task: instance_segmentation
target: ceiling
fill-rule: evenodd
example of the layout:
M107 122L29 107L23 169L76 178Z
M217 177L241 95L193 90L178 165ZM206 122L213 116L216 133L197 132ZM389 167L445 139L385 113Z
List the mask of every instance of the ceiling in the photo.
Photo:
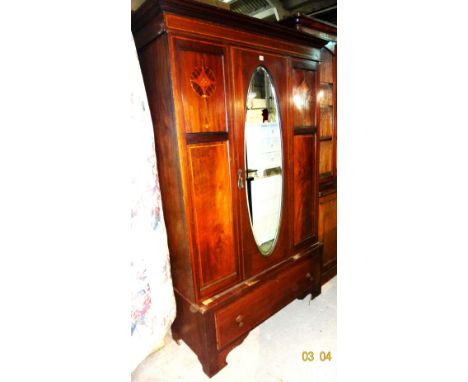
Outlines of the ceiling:
M305 14L336 25L337 21L337 0L224 0L229 3L232 11L263 19L270 21L276 21L298 13Z
M274 22L296 14L301 13L332 24L337 26L337 0L223 0L221 2L229 4L231 11ZM135 0L131 0L132 11L136 10L145 0ZM213 0L199 0L203 2L213 3ZM153 0L146 0L147 1L155 1Z

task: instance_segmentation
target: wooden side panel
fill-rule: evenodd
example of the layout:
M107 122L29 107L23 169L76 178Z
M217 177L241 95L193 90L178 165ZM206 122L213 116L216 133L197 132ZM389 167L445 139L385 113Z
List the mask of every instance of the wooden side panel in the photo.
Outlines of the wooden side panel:
M325 49L322 49L322 61L320 65L320 77L322 82L334 83L333 68L333 54Z
M196 246L196 255L198 271L198 283L201 297L206 297L223 287L232 283L238 279L237 259L235 250L231 179L229 167L229 156L228 141L191 145L187 149L190 170L192 202L193 210L192 215L194 219L194 242Z
M314 196L316 192L315 171L315 135L296 135L294 138L294 244L296 245L305 240L315 236L316 197Z
M325 271L327 268L336 264L337 254L337 200L336 193L334 193L321 198L320 197L319 208L319 240L323 242L323 267Z
M327 177L332 175L333 167L333 141L330 140L326 141L321 141L320 148L320 164L319 169L320 177Z
M180 95L183 108L183 122L186 133L227 131L225 84L225 56L223 47L215 45L196 42L190 40L174 39L175 61L180 63L177 67L177 72Z
M323 137L328 137L332 138L333 136L333 109L331 108L321 108L320 111L320 136Z
M167 231L173 283L174 287L187 298L194 300L195 294L189 245L188 230L182 187L182 176L179 163L178 139L175 124L174 106L172 99L167 36L162 36L139 52L140 64L145 84L154 130L159 180L161 189L162 203Z
M336 187L336 61L334 54L325 48L322 48L322 61L319 66L320 89L318 95L320 108L319 113L320 149L319 169L320 183L325 187Z
M292 75L292 83L294 116L293 120L295 128L301 127L305 128L310 127L315 125L315 107L316 103L315 90L315 71L299 69L300 68L294 68Z

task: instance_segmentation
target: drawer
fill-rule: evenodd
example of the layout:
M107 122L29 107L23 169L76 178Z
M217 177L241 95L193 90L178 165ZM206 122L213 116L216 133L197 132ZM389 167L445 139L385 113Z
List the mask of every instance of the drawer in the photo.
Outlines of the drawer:
M218 349L222 348L243 334L249 331L285 306L302 292L320 283L320 257L316 256L292 264L285 270L276 275L273 279L262 282L251 292L243 296L231 304L218 310L215 314L216 340Z

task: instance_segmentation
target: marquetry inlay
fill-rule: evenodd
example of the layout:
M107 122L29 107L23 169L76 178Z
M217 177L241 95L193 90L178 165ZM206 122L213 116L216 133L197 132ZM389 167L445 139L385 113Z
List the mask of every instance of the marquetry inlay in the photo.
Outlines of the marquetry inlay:
M215 77L213 71L208 67L204 65L196 67L192 74L190 79L191 85L194 91L200 96L204 98L208 97L212 95L216 87L215 81Z

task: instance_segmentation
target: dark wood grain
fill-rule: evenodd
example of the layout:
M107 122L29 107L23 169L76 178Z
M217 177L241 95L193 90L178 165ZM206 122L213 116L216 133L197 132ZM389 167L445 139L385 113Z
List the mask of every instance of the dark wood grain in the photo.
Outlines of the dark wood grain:
M141 67L146 89L154 130L157 157L158 173L161 191L162 203L169 244L173 284L176 288L189 298L195 299L194 281L194 275L192 271L192 261L188 235L188 224L184 202L181 169L179 165L180 158L179 154L177 132L173 128L175 121L174 109L172 101L171 80L168 56L168 48L167 37L163 36L139 52Z
M261 273L247 283L238 284L213 303L201 304L192 303L176 291L177 316L172 327L172 335L177 341L182 340L196 353L203 367L204 372L211 377L227 364L226 359L229 352L243 341L250 330L256 327L284 306L297 298L303 298L311 293L314 298L321 294L321 260L322 244L316 243L307 252L288 259L273 271ZM244 314L244 325L240 328L236 319L239 314Z
M306 46L312 46L316 48L320 48L325 45L328 41L319 37L304 34L290 28L277 24L271 23L255 18L232 12L195 1L187 0L158 0L156 1L146 1L135 13L132 17L132 29L137 30L141 29L143 25L151 22L153 18L144 16L148 14L155 15L161 13L170 14L192 18L196 18L212 24L220 24L234 29L240 31L257 34L261 36L268 36L273 39L285 41Z
M294 135L309 135L314 134L317 132L317 128L314 126L295 126L294 129Z
M336 120L336 59L334 53L324 48L322 51L322 61L319 66L320 92L319 126L320 136L332 137L331 140L325 139L321 139L320 152L320 167L319 171L320 175L319 179L321 184L328 184L336 182Z
M198 285L201 298L209 296L224 287L231 285L240 278L237 266L237 256L234 244L234 225L230 175L228 147L226 142L197 145L191 145L188 149L189 164L191 174L194 239L196 246L196 258L198 269Z
M229 139L229 136L227 132L210 132L206 133L187 133L185 137L186 137L186 140L187 144L211 143L214 142L225 141Z
M321 137L326 136L332 136L333 134L333 109L325 108L321 108L320 111L320 118L319 122L320 128L320 133Z
M330 41L336 41L337 31L336 26L331 25L320 20L300 14L283 19L279 23L282 25L288 26L300 31L309 35L317 36L323 39Z
M316 81L315 74L315 70L303 69L304 68L293 67L292 76L293 106L294 114L293 123L295 128L301 126L310 126L315 125L316 118L315 117L316 95L315 87Z
M287 79L284 75L284 70L288 64L285 57L236 48L233 53L234 82L233 86L236 100L234 117L236 134L236 146L239 150L237 158L240 168L245 170L244 137L244 128L247 93L252 75L259 65L265 67L272 79L278 98L283 150L283 161L289 157L291 135L292 129L289 124L288 114ZM289 215L285 212L290 210L289 170L288 166L283 166L283 177L282 214L280 220L280 225L275 246L271 254L267 256L263 256L258 248L253 235L250 221L247 197L246 193L240 193L240 201L239 205L241 226L243 242L243 255L245 275L249 277L272 266L288 256L289 236Z
M321 288L322 245L317 238L319 141L319 108L316 96L320 78L317 71L322 47L327 41L290 29L185 0L156 0L143 5L132 18L132 28L138 48L154 126L156 150L171 261L171 268L177 304L177 316L173 326L173 338L185 341L197 355L207 375L212 376L225 366L227 354L244 340L249 331L296 298L303 298L308 294L319 295ZM261 65L269 72L275 88L281 122L283 191L281 217L277 240L273 251L268 257L261 254L253 236L243 182L245 167L244 137L245 107L249 82L256 68ZM297 115L292 101L301 86L308 98L304 113Z
M337 253L337 194L333 193L320 198L319 215L319 240L324 243L323 262L322 268L324 273L334 269L336 275ZM325 282L329 277L324 277Z
M221 349L241 335L253 328L280 309L281 309L285 302L296 296L300 292L320 283L320 259L315 257L296 264L274 278L262 284L246 296L219 310L215 314L215 318L217 341L217 348ZM272 290L281 290L279 296L271 297Z
M312 239L316 238L316 206L318 194L317 193L317 185L315 171L315 141L316 137L313 134L308 136L295 136L294 139L294 244L297 245L307 239Z
M227 131L226 118L225 77L224 48L215 45L202 43L188 40L174 39L175 60L184 64L182 65L177 65L177 75L180 95L183 103L183 122L186 132L190 133L201 132L206 132ZM206 95L203 91L205 89L198 86L193 78L199 72L199 77L196 81L204 81L212 86L207 89ZM204 70L213 76L213 80L209 79ZM200 94L194 89L195 85L200 92Z

